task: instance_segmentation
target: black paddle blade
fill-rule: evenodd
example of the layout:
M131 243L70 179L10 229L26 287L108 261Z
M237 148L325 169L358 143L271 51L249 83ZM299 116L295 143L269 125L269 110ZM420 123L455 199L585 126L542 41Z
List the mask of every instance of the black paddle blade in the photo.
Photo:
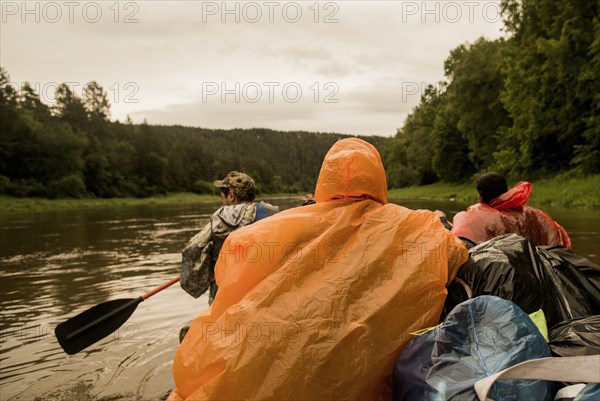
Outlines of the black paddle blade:
M137 305L144 300L141 297L133 299L121 299L104 302L89 309L77 315L58 325L55 329L55 334L58 341L65 352L70 355L75 354L109 335L123 325L135 310Z

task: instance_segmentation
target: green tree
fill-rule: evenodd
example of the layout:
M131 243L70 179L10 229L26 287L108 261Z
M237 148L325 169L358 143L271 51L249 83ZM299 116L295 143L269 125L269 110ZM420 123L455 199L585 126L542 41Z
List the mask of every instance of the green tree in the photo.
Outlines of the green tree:
M600 20L597 15L594 19L594 40L590 47L589 55L592 61L583 66L579 79L578 94L580 98L589 100L591 113L585 119L585 129L582 134L583 140L583 144L575 146L575 156L571 163L584 174L600 173L600 89L599 85L600 57Z
M513 36L508 42L503 69L506 76L502 99L514 122L500 142L496 156L499 168L516 174L537 177L549 175L570 167L572 163L586 165L589 171L597 171L598 166L585 157L585 152L598 152L597 103L596 97L600 89L597 69L591 68L597 59L598 45L594 35L598 35L598 2L581 0L552 1L548 0L502 0L505 24Z
M44 121L48 120L51 116L50 110L48 106L41 101L39 95L35 91L33 87L26 81L21 88L20 95L18 101L19 107L20 107L33 113L36 119Z
M486 170L495 164L494 153L498 145L498 138L501 132L513 124L500 99L500 94L503 88L504 82L501 71L502 57L502 52L505 46L505 40L488 41L484 39L478 39L473 45L467 46L463 45L452 51L450 56L445 63L445 70L446 76L450 81L446 95L446 102L452 104L453 113L458 117L456 127L468 145L467 155L476 171Z
M11 82L8 72L2 67L0 67L0 106L4 107L11 106L16 106L17 100L17 92Z
M110 106L106 92L97 82L93 81L84 86L83 91L83 100L84 106L92 120L97 119L103 121L108 121L110 114Z
M11 165L13 150L18 138L18 132L23 129L23 125L20 120L17 109L17 92L11 82L8 73L4 68L0 67L0 178L5 183L2 187L3 192L7 192L10 187L10 172L13 166Z
M465 180L471 176L476 171L474 165L468 157L469 150L468 143L464 138L458 127L460 116L454 107L456 103L450 102L445 102L439 109L434 122L434 129L432 135L432 146L434 150L433 161L433 166L439 178L444 181L451 182L460 182Z
M55 96L56 102L54 109L54 111L58 118L77 129L85 129L88 125L88 117L86 109L83 102L79 97L75 95L67 85L63 83L57 88Z
M428 84L422 96L420 104L414 108L407 118L402 128L398 132L395 137L387 141L383 151L383 157L388 175L388 183L392 186L402 187L412 185L422 185L435 182L437 178L432 163L434 152L431 142L433 137L434 123L441 101L442 92L445 84L441 83L436 87Z

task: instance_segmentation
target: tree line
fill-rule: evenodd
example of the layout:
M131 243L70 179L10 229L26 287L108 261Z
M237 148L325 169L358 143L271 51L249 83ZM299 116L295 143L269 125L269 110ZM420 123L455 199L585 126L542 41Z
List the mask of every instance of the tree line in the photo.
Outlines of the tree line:
M205 194L214 193L213 181L222 178L231 170L245 171L256 180L259 192L268 193L313 191L323 158L333 143L347 136L338 134L299 132L278 132L266 129L249 129L215 130L177 126L160 126L144 124L133 124L129 119L123 123L109 121L110 107L105 90L95 82L86 85L82 97L77 96L65 83L58 86L52 108L44 103L30 84L24 83L17 92L3 68L0 72L0 193L21 197L119 197L128 196L143 197L170 192L188 191ZM383 144L384 137L366 137L364 139L379 147Z
M391 185L397 187L428 184L440 180L450 182L465 182L476 173L495 170L515 179L539 179L567 171L580 175L600 173L600 29L598 3L581 0L501 0L505 29L510 36L492 41L481 38L472 44L461 45L454 49L444 63L445 80L425 89L419 105L414 108L397 134L385 144L383 154Z

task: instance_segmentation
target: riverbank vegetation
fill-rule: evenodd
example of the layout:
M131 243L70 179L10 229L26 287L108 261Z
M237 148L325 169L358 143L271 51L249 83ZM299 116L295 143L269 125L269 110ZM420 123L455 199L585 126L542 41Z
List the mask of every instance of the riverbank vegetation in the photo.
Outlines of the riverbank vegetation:
M0 196L0 208L6 213L39 212L56 211L60 211L90 208L100 208L109 207L114 208L132 206L163 205L181 205L203 203L220 203L220 197L213 195L202 195L191 193L173 193L171 194L154 196L142 198L123 197L119 198L83 198L79 199L71 198L52 199L44 198L19 198L12 196Z
M19 198L11 196L0 195L0 209L5 213L18 213L59 211L94 208L103 208L108 207L112 208L136 206L142 206L165 205L173 206L182 205L191 205L203 203L211 203L220 204L221 198L216 195L203 195L185 192L187 193L171 193L164 195L155 195L150 197L140 198L129 197L113 198L83 198L79 199L71 198L52 199L44 198ZM297 196L300 205L304 197L298 194L294 195L288 194L262 194L256 197L258 201L264 199L268 201L279 197L288 198Z
M191 205L201 203L220 203L220 198L215 195L202 195L191 193L170 193L166 195L159 195L143 198L93 198L77 199L69 198L57 199L35 198L18 198L10 196L0 196L0 210L6 213L61 211L88 208L121 207L159 205ZM557 206L561 207L595 209L600 208L600 175L589 176L584 178L571 177L567 173L553 178L533 182L532 196L529 205L534 206ZM388 199L422 199L453 200L467 204L477 203L477 197L473 182L457 184L439 182L423 186L416 186L390 190L388 194ZM257 199L270 199L281 197L297 196L299 205L304 196L298 194L294 195L286 194L260 194Z
M569 174L564 174L551 178L533 182L532 194L528 206L557 206L562 207L595 209L600 208L600 175L595 175L584 177L574 177ZM473 204L478 202L474 183L445 183L440 182L428 185L409 187L391 190L387 198L422 199L454 200L462 203Z

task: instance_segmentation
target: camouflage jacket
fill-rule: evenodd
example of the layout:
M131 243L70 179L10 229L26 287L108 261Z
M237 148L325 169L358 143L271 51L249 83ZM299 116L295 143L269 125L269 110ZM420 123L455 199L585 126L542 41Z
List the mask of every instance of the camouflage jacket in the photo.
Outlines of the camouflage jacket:
M263 202L258 203L245 203L220 207L210 218L210 222L205 225L202 230L189 241L182 253L182 262L180 270L181 287L196 299L210 288L209 299L211 305L217 290L214 274L214 268L222 245L229 234L237 229L278 212L279 208Z

